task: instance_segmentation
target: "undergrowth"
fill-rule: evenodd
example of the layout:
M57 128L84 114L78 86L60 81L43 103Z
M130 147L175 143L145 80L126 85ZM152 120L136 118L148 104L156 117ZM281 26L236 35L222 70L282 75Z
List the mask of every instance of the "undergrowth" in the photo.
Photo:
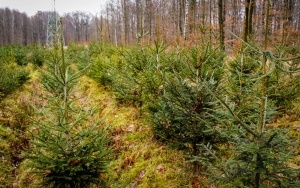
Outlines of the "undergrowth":
M114 151L113 159L109 165L109 170L107 175L107 184L111 187L141 187L145 188L150 187L191 187L191 182L190 180L192 175L189 171L190 165L185 162L183 153L174 151L159 143L154 139L150 127L139 118L139 110L133 107L127 106L120 106L114 98L112 93L106 91L94 81L87 78L84 78L81 83L83 83L85 90L91 93L92 101L98 101L100 106L99 115L105 119L105 123L110 126L110 132L113 142L111 143Z

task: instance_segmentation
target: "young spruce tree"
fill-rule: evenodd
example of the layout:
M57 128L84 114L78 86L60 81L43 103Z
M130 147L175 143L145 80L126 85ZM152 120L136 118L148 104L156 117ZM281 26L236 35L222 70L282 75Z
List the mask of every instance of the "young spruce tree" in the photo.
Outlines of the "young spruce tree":
M227 148L229 158L223 158L217 163L222 164L212 174L221 185L227 187L251 187L255 188L272 187L281 187L290 188L299 186L299 166L292 162L295 158L298 143L289 134L289 128L279 127L273 127L269 125L274 119L276 112L275 103L269 97L271 87L268 85L271 75L266 76L266 72L271 71L265 66L265 71L261 74L254 74L264 69L254 68L252 72L245 72L242 63L251 64L253 59L243 52L241 56L249 60L244 62L236 60L231 65L233 69L229 78L230 81L227 86L228 90L227 100L222 100L207 84L206 88L210 93L221 101L223 108L218 109L218 114L223 133L229 136L230 148ZM263 62L262 67L268 61L272 63L268 52L262 52ZM255 63L259 64L258 59ZM237 59L241 58L240 55Z
M229 158L220 162L221 168L214 172L215 177L220 181L222 186L229 187L243 187L264 188L277 187L284 188L299 187L299 167L292 161L295 159L297 144L294 139L289 136L289 130L285 128L277 128L269 125L272 119L274 108L274 102L270 98L270 86L269 81L276 68L276 63L271 52L267 50L267 32L266 32L264 52L259 50L248 43L244 43L250 51L250 53L245 53L245 49L241 54L240 59L231 64L231 73L229 85L234 90L238 91L236 95L228 95L228 100L224 101L211 90L207 84L206 89L221 102L224 108L218 112L228 119L219 121L227 129L226 133L230 138L230 148L228 152ZM266 22L266 31L268 30L268 22ZM268 7L270 1L267 1ZM241 61L242 59L247 61Z
M193 162L193 169L194 177L193 185L198 186L200 179L200 175L204 175L204 170L210 162L209 157L204 147L215 148L220 144L226 142L226 138L222 134L219 129L217 120L214 117L214 112L218 106L217 100L209 93L205 87L206 84L213 92L218 93L222 74L223 54L220 50L212 48L209 44L206 48L191 48L187 51L183 52L184 56L181 60L181 66L177 68L173 67L173 71L166 74L165 81L160 95L149 105L150 119L153 126L153 131L156 138L174 148L185 151L188 160ZM171 67L175 65L170 64Z
M107 160L110 152L106 146L107 140L104 129L99 123L97 119L90 119L93 110L88 109L80 104L78 99L74 95L76 85L82 73L72 69L72 65L65 62L63 46L61 41L61 49L60 54L56 44L54 48L53 62L49 64L48 70L41 71L42 77L42 82L44 89L49 93L45 96L48 102L45 108L40 110L40 119L37 123L31 144L31 148L28 154L30 164L34 171L42 180L41 184L46 187L65 188L83 188L92 185L97 185L103 187L104 183L102 173L105 173Z

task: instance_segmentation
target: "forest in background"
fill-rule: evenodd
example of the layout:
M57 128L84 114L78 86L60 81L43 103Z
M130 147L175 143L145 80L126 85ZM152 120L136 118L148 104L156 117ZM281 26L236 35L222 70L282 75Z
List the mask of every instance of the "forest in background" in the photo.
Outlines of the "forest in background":
M149 44L156 40L162 40L167 43L177 45L180 41L185 40L196 43L205 37L220 43L224 46L234 46L238 42L232 33L242 38L246 41L249 39L255 39L255 41L262 41L264 34L266 0L176 0L172 1L160 0L111 0L102 8L96 16L85 12L73 12L62 15L64 22L64 35L65 45L76 44L87 44L91 42L102 42L111 43L115 45L125 45L134 44L140 42ZM0 8L0 44L4 46L11 44L19 44L23 45L38 44L43 46L47 45L47 29L49 21L49 16L54 12L38 12L33 16L29 17L25 13L21 13L17 10L11 10L8 8ZM270 45L281 43L279 44L299 45L300 37L300 2L296 0L279 0L277 1L271 1L270 8L269 28L268 33L270 37Z

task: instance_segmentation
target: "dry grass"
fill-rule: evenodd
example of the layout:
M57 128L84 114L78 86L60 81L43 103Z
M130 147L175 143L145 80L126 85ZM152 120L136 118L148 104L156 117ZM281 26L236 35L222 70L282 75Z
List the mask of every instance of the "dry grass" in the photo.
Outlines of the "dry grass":
M24 168L24 164L26 163L25 159L24 150L29 147L30 135L29 131L32 127L32 122L35 117L35 110L40 107L44 105L45 100L38 97L43 92L40 85L38 81L38 72L27 66L28 69L31 69L30 80L11 94L6 97L0 104L0 124L10 130L10 134L6 135L5 141L9 143L9 148L10 156L5 156L12 159L10 165L14 166L14 170L11 175L14 179L10 179L8 183L10 187L33 187L28 185L32 185L36 178L30 174L30 170ZM0 188L2 184L0 181Z
M167 149L162 145L154 140L149 126L142 123L138 117L138 112L137 108L120 106L116 102L112 93L106 91L92 80L84 76L81 81L82 89L83 93L89 93L91 102L99 108L99 117L102 118L112 137L112 146L114 153L113 159L109 165L109 169L106 175L107 179L107 183L109 187L122 187L127 188L137 187L150 188L157 187L162 188L166 187L170 188L185 187L191 187L192 175L187 168L190 167L186 163L182 153Z

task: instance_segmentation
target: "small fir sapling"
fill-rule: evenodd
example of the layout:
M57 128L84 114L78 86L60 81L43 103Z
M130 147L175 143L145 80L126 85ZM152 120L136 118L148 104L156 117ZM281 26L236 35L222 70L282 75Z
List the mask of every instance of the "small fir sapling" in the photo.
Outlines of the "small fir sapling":
M92 185L105 186L103 175L106 170L110 151L107 147L108 138L106 136L106 132L97 119L93 119L93 110L77 104L79 101L74 94L78 81L84 70L78 71L72 69L72 65L65 62L63 46L61 46L60 54L56 45L54 49L53 61L47 70L42 70L42 83L47 93L44 97L49 101L44 109L40 109L40 120L36 122L36 132L33 132L33 139L31 142L31 147L28 152L27 156L30 161L29 165L41 179L41 184L47 187L76 188L88 187Z
M159 140L174 148L185 151L188 159L193 163L195 177L194 182L195 186L199 180L199 174L205 175L202 171L211 163L213 158L206 152L205 147L214 148L220 144L226 142L226 139L220 131L218 122L215 117L215 111L218 106L218 101L206 90L205 85L210 88L213 92L218 93L221 81L222 73L218 68L222 70L222 61L224 56L220 51L209 46L204 49L191 49L186 56L186 62L182 62L181 71L170 73L164 84L163 92L158 96L157 100L153 100L149 107L149 119L152 125L154 135Z
M220 101L223 107L218 110L218 114L228 119L220 119L220 123L230 142L231 149L228 149L228 158L219 159L218 163L215 163L216 167L211 174L212 179L224 186L233 187L251 187L255 188L266 187L299 187L299 167L293 163L296 153L296 148L299 143L289 136L289 130L286 128L280 128L272 127L268 125L272 119L275 110L274 105L269 97L270 93L270 86L268 81L277 67L271 52L267 51L262 52L258 49L254 48L249 43L245 43L246 48L250 48L253 52L252 55L244 51L237 57L249 61L235 61L230 68L232 80L228 86L239 91L240 99L243 100L243 105L234 105L240 102L237 95L227 95L227 99L223 101L222 96L218 95L207 85L204 85L210 94ZM255 68L250 71L245 72L245 67L255 63L261 67L259 69ZM253 59L253 53L261 58Z

